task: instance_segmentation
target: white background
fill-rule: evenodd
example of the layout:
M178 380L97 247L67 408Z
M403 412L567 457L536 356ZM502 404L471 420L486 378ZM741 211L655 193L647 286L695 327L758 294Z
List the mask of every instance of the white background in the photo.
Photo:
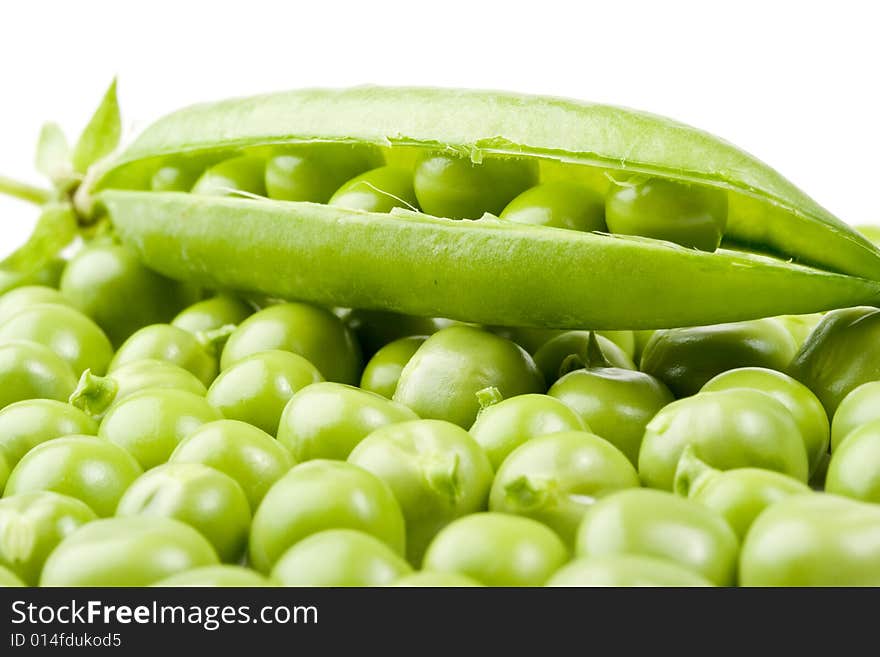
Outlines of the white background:
M719 134L771 164L850 224L880 223L880 127L878 17L871 1L801 2L642 2L528 1L488 2L448 0L397 2L375 0L355 2L176 1L124 2L26 0L0 3L0 172L34 181L32 148L43 119L58 120L73 138L88 118L111 78L117 74L126 127L132 130L170 110L196 101L306 86L337 86L367 83L436 85L504 89L566 96L630 106L668 115ZM0 252L10 251L25 236L36 210L19 202L0 200Z

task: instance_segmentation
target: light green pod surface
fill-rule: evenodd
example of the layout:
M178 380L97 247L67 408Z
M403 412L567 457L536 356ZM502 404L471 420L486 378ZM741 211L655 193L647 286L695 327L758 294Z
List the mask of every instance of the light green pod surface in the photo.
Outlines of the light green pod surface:
M811 493L785 499L760 515L751 528L742 547L739 570L740 586L880 586L880 506L848 499L830 494Z
M149 128L105 170L95 189L124 241L134 247L150 266L165 274L196 278L212 287L260 292L328 304L509 325L608 329L651 328L713 323L780 314L799 314L875 300L880 290L880 255L871 242L831 215L771 168L719 138L670 120L632 110L561 99L478 91L370 87L341 90L303 90L194 106L165 117ZM514 157L541 165L541 183L556 179L599 179L604 171L625 177L634 173L706 186L727 193L726 244L780 255L778 259L722 249L713 253L697 252L655 239L580 232L485 218L472 221L455 221L396 209L390 213L373 213L304 202L204 197L179 193L124 191L148 188L153 173L169 161L195 155L211 159L319 142L378 146L390 164L417 160L420 153L440 151L470 159L473 164ZM546 285L547 270L567 285ZM693 280L701 279L699 298L694 299ZM761 288L761 295L742 293Z
M590 557L574 560L562 568L548 581L547 586L554 587L700 587L713 586L708 580L694 572L671 561L658 558L632 555L608 555L600 557Z

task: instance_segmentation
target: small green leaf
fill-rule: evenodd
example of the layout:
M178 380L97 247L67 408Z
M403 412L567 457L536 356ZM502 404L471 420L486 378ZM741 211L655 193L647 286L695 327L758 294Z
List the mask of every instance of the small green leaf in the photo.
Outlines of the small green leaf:
M45 207L29 239L20 247L0 263L0 272L24 278L46 264L76 237L78 231L76 216L69 204L52 204Z
M59 125L53 122L48 122L43 125L40 133L37 146L35 163L38 171L54 182L71 175L70 150L65 136Z
M93 116L81 135L73 153L73 167L76 172L84 174L89 167L102 158L110 154L118 145L121 134L121 121L116 91L116 80L114 79Z

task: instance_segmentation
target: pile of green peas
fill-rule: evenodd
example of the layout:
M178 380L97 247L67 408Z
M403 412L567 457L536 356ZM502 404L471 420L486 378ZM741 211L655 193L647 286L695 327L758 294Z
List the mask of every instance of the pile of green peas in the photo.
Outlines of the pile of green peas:
M4 291L0 301L0 586L697 586L880 585L880 310L864 307L719 325L651 331L560 330L489 326L206 291L146 269L128 247L104 236L85 245L50 276ZM153 189L212 194L240 192L382 212L409 207L452 218L477 218L488 212L510 220L569 229L638 234L710 251L720 244L726 217L725 197L695 186L646 178L611 181L603 194L581 181L540 182L532 166L516 160L472 161L448 154L423 154L408 166L383 163L372 149L335 145L232 158L206 166L165 166L152 177Z

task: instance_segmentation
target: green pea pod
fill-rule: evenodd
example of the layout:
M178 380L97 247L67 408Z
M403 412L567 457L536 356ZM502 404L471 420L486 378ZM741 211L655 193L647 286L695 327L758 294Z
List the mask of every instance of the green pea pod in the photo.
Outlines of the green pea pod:
M621 108L549 98L474 91L367 87L344 90L306 90L193 106L159 120L102 172L93 187L124 240L136 248L149 266L174 277L195 278L209 286L252 291L322 303L512 325L598 328L649 328L714 323L778 314L804 313L880 300L880 252L864 237L843 224L768 166L718 138L667 119ZM396 209L389 213L374 213L303 202L278 202L257 198L201 198L191 194L144 192L157 168L191 157L220 158L314 142L379 146L394 165L418 151L442 151L480 163L485 158L520 158L540 165L542 179L625 177L634 173L701 185L727 192L726 246L755 252L721 249L712 253L698 252L655 239L573 231L495 220L457 221ZM780 259L754 254L773 253Z

